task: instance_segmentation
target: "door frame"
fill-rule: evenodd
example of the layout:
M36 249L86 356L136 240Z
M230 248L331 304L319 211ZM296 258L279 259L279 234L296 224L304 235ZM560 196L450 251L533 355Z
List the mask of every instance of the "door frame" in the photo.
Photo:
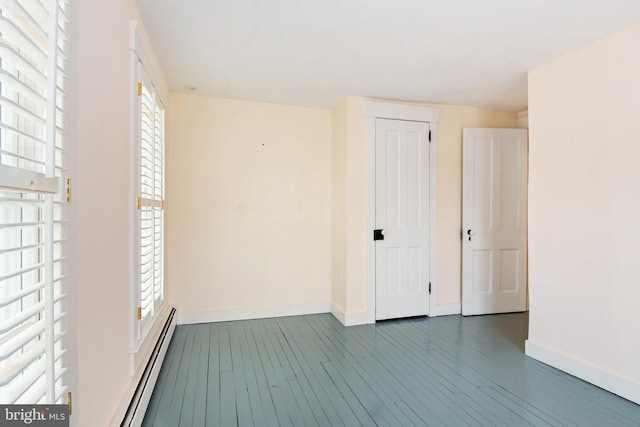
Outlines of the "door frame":
M412 121L429 123L431 135L429 167L430 172L429 181L429 209L430 213L429 236L429 280L431 284L431 291L429 301L429 315L435 314L437 297L436 268L436 197L438 125L440 114L440 108L370 101L366 101L363 106L365 115L366 139L366 206L367 210L366 227L366 280L367 302L366 318L368 323L375 323L376 301L375 268L375 243L372 237L372 231L375 227L375 154L376 118Z

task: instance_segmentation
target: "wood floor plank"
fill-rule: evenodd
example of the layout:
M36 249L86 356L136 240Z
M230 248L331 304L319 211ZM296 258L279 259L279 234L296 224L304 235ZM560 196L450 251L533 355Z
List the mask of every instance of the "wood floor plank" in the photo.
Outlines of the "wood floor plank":
M211 333L211 327L207 324L197 325L197 333L195 338L201 342L195 381L195 390L193 412L191 425L194 427L204 427L206 424L208 376L209 376L209 353L211 349L210 345Z
M352 359L339 359L331 363L340 371L351 389L359 396L359 399L379 425L384 425L383 419L391 426L399 424L405 426L409 426L414 425L395 403L401 400L397 393L388 384L378 380L378 375L382 374L382 371L378 371L361 369L359 363ZM372 411L380 414L380 422L372 415Z
M329 421L319 402L318 397L311 386L305 372L301 367L297 357L294 352L294 347L296 343L297 330L294 325L299 322L288 318L276 319L277 324L282 332L281 344L289 366L293 375L292 381L297 385L296 389L302 393L299 396L304 398L303 403L305 407L302 414L305 415L305 424L312 425L324 426L329 425Z
M161 400L165 393L173 393L173 387L170 378L173 378L173 373L177 368L180 362L184 345L184 328L178 327L175 331L168 348L163 365L160 372L143 421L143 426L150 426L154 424L156 414Z
M422 419L431 425L439 425L446 426L453 422L457 425L461 426L477 424L474 419L470 418L463 412L458 411L450 408L455 408L455 404L448 402L448 396L443 394L442 390L429 386L431 379L429 376L425 376L414 370L407 372L395 366L398 362L406 367L407 363L415 365L417 362L413 360L403 361L403 355L400 354L396 360L393 356L384 362L393 375L409 386L419 398L421 400L413 399L409 395L405 395L406 401L414 403L414 407L416 412L420 413ZM382 357L381 348L379 346L375 353L376 357ZM379 368L372 370L371 375L379 375L381 370ZM354 357L358 359L363 350L359 349ZM354 340L351 344L352 349L356 348L355 337L353 335ZM335 337L329 339L335 341Z
M263 403L263 395L261 392L261 386L265 389L264 384L259 383L259 379L256 370L261 368L261 365L256 365L251 353L249 342L253 337L248 335L246 327L246 322L238 322L236 323L242 361L242 367L246 382L253 424L257 426L263 426L267 425L266 416ZM265 402L270 405L269 401Z
M262 406L264 421L264 426L278 426L278 420L270 393L270 386L265 375L264 366L258 348L258 341L256 336L257 332L254 328L255 321L244 323L247 340L250 362L253 368L253 373L255 377L256 385L258 389Z
M178 370L173 393L170 404L168 405L166 413L162 412L161 420L168 426L179 426L180 419L185 401L184 399L187 388L187 381L189 374L191 356L194 351L195 339L195 328L192 327L186 330L186 338L183 353ZM160 409L157 414L160 416Z
M220 412L219 417L219 425L224 426L237 426L238 422L237 417L237 404L236 391L231 351L231 341L229 329L229 323L222 323L219 327L218 343L219 347L220 367L220 377L219 408Z
M640 406L525 356L524 347L528 325L527 314L519 314L467 317L457 316L407 319L345 328L330 314L182 326L176 328L144 420L143 426L317 426L501 426L569 426L640 426Z
M458 416L457 425L482 425L477 416L472 418L461 415L461 411L457 410L453 417L445 412L445 407L442 403L443 395L435 393L430 385L429 379L416 374L406 363L402 366L396 366L397 362L401 360L407 354L397 353L398 349L393 343L377 344L375 351L363 366L365 370L362 376L374 378L378 375L389 388L397 392L397 400L402 401L416 413L420 416L423 424L428 423L439 425L446 425ZM430 358L434 350L429 350L418 356L422 358ZM446 397L451 399L455 396L450 393ZM414 375L408 375L412 371Z
M344 378L337 371L331 362L323 362L322 365L325 370L344 400L345 400L361 425L380 425L374 420L373 416L377 416L378 414L374 412L373 415L369 413L367 409L361 402L359 398L344 380Z
M279 361L277 361L276 354L271 341L268 337L268 328L267 322L261 321L254 329L254 337L261 360L264 375L266 379L266 383L269 388L269 392L278 421L278 425L283 426L293 426L286 401L283 395L282 390L279 386L275 372L275 368L279 367Z
M283 344L286 346L282 339L282 332L277 323L277 319L267 319L269 327L267 330L267 337L271 342L277 358L277 364L273 365L273 371L276 381L276 386L271 389L279 388L282 397L287 408L289 417L294 426L304 425L306 420L310 423L312 418L310 409L302 397L298 385L294 380L295 378L284 352Z
M233 368L231 352L231 347L229 329L230 322L224 322L219 324L218 340L219 350L220 363L219 368L221 372L232 372Z
M203 403L202 396L204 389L202 386L207 384L200 379L204 377L206 382L206 364L201 358L208 359L209 340L208 327L201 325L197 325L193 328L194 341L190 359L183 362L188 363L188 367L186 385L179 423L179 427L189 427L197 425L204 426L204 417L198 416L205 413L202 407ZM196 422L194 418L196 415L201 421ZM203 349L207 352L203 356Z
M292 342L292 351L295 355L298 364L299 370L303 373L304 377L317 399L317 404L324 414L324 417L316 415L316 420L319 425L329 425L333 426L348 425L353 425L357 420L344 401L341 399L336 398L337 392L333 384L320 364L322 361L326 361L326 357L307 359L308 352L303 349L309 347L308 342L300 343L304 339L299 339ZM293 328L296 332L299 338L304 337L304 331L298 328L300 322L295 322ZM350 422L352 424L344 424Z
M582 416L577 407L581 405L579 399L572 397L570 405L563 404L551 391L551 384L547 379L543 379L536 375L529 375L526 389L518 378L518 369L507 356L506 350L492 352L478 341L474 339L473 343L469 342L461 352L451 349L446 350L459 357L463 356L469 365L490 375L497 384L519 396L525 396L536 406L541 406L553 413L556 418L569 425L573 424L582 425L590 421ZM468 336L471 331L465 331ZM596 416L594 413L591 417Z
M252 409L248 380L246 375L243 357L241 349L241 340L243 339L244 331L239 322L231 322L229 326L229 331L234 382L235 386L236 404L238 427L246 427L253 426L253 417L261 415L261 410L256 403Z
M315 418L311 407L307 399L299 377L299 371L293 366L297 364L295 358L288 357L291 352L290 345L286 337L287 331L283 330L282 325L276 322L277 332L274 336L280 345L279 349L281 352L281 366L280 370L282 378L286 380L290 388L298 409L305 424L314 425Z
M212 423L212 425L218 425L226 427L231 426L236 426L238 425L235 388L233 372L227 371L222 371L220 378L220 423L218 424Z
M428 350L414 350L406 346L406 342L393 340L393 335L383 334L391 345L387 347L387 352L378 351L375 353L387 359L382 359L383 363L392 364L393 359L402 357L409 358L404 367L408 372L413 372L422 384L428 385L428 389L422 391L422 396L432 395L439 403L439 417L450 420L454 417L460 417L459 424L476 425L506 425L494 413L481 406L476 405L472 400L464 399L465 386L472 385L460 373L453 370L449 370L438 362L438 350L431 346ZM412 384L412 389L420 390L419 385ZM406 374L402 370L397 374L401 376ZM388 326L394 329L398 326Z
M189 327L178 327L172 340L175 339L175 346L171 346L168 351L172 352L171 357L172 361L166 375L164 388L157 397L157 402L152 402L151 406L156 408L154 415L151 419L151 425L156 426L162 426L166 425L166 420L170 407L174 401L174 397L176 385L179 376L179 372L183 355L185 350ZM152 396L152 401L155 396L155 390Z
M562 424L559 420L555 419L550 415L541 411L512 395L512 394L498 386L491 386L489 387L483 387L483 392L503 405L508 407L526 417L527 421L536 426L553 426Z
M415 425L409 416L405 415L395 403L402 400L403 397L411 400L415 400L414 396L400 396L397 390L403 388L396 378L389 374L389 371L379 364L371 362L376 362L371 357L365 358L355 357L351 354L347 355L343 354L344 358L338 358L333 363L337 366L342 366L343 371L357 373L359 377L350 377L349 383L351 387L358 386L363 390L369 389L368 393L373 393L391 413L392 422L399 422L403 425ZM355 345L356 352L360 354L367 349L360 345ZM357 344L357 336L353 335L353 342Z
M507 411L506 415L503 415L503 418L508 418L509 414ZM456 377L452 377L450 376L447 378L454 378ZM441 341L444 343L442 344L444 344L446 340ZM455 381L458 382L460 381ZM460 366L459 364L458 366Z
M488 373L487 368L489 366L485 363L476 363L479 355L469 349L477 346L482 342L475 337L472 343L467 342L467 345L462 348L456 347L449 348L454 342L442 336L442 346L440 354L448 354L455 361L457 366L460 366L460 359L465 360L470 367L476 372ZM496 354L487 353L485 349L480 352L482 358L484 358L498 369L500 369L500 376L489 375L495 383L503 384L501 378L511 378L512 376L510 372L513 368L508 360L502 360L502 353L509 349L503 348L499 350L493 345ZM434 331L437 334L446 334L446 323L441 330ZM476 369L476 366L480 367L482 369Z
M220 398L221 373L220 356L220 324L209 324L209 343L207 385L206 404L205 425L208 427L219 426L221 423Z
M421 418L416 412L403 401L396 401L395 403L398 408L404 413L406 417L410 419L411 423L416 426L421 426L428 425L426 421ZM430 425L434 425L433 423Z

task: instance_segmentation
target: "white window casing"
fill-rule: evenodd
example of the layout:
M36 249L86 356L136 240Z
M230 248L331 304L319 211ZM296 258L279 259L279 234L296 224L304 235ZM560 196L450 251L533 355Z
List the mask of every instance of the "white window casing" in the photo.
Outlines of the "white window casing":
M165 152L165 89L164 80L140 24L134 21L131 24L131 72L132 76L131 121L131 191L132 199L131 222L132 247L131 270L131 336L130 340L131 374L135 375L150 349L153 336L159 332L160 320L166 307L164 281L164 246Z
M164 300L164 138L164 107L156 90L141 61L138 61L138 93L137 128L138 132L136 152L137 158L138 193L136 207L138 212L137 229L138 257L137 273L138 279L138 340L144 339L163 306Z

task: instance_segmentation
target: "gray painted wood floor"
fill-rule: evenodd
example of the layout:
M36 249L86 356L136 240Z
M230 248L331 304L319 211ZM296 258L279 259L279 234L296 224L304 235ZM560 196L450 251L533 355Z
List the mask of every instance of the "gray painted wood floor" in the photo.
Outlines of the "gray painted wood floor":
M176 329L143 424L148 426L384 426L640 426L640 406L524 356L524 342L527 331L527 315L522 313L464 318L460 316L411 319L345 328L329 314L182 326Z

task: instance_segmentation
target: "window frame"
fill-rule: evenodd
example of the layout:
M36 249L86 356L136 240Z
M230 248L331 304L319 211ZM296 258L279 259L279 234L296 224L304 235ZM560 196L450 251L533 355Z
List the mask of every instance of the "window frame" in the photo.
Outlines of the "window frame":
M151 350L154 339L160 332L162 324L160 320L164 318L168 308L166 297L166 278L163 282L163 297L156 306L155 298L152 302L155 306L153 316L146 319L139 319L138 312L141 291L139 254L140 254L140 210L137 206L148 203L139 199L141 186L140 139L140 97L138 93L138 84L143 82L143 76L151 90L154 98L162 105L164 113L163 132L163 146L166 140L166 102L167 86L142 26L136 21L131 21L130 30L130 94L130 159L129 163L130 177L130 198L131 202L130 217L130 312L130 375L135 376L144 360ZM166 263L166 252L164 244L165 228L163 224L162 233L162 277L165 277ZM163 161L167 149L163 147ZM161 208L164 212L164 202Z
M137 339L142 341L149 332L158 314L165 305L164 296L164 159L164 142L165 138L164 119L165 108L143 63L139 59L137 64L138 86L137 91L138 97L136 119L136 129L137 133L135 150L136 154L136 205L137 215L135 236L137 252L136 274L137 278ZM160 228L160 249L156 238L158 224ZM143 287L142 276L149 276L147 286ZM155 286L160 279L160 296L157 295ZM141 257L149 257L148 265L143 264ZM150 245L150 249L146 255L144 247ZM144 116L148 114L149 123L145 123ZM158 212L160 216L160 224L156 223ZM142 232L146 228L150 228L149 234ZM149 292L148 301L142 296ZM141 154L146 149L148 158ZM149 222L148 227L143 227L143 222ZM147 141L143 135L146 126ZM150 174L144 174L145 169L150 170ZM160 178L159 189L156 181ZM142 187L147 187L147 191L142 191ZM159 262L161 271L156 267ZM158 119L161 125L158 129ZM148 213L149 217L143 215ZM160 254L157 260L159 250Z

